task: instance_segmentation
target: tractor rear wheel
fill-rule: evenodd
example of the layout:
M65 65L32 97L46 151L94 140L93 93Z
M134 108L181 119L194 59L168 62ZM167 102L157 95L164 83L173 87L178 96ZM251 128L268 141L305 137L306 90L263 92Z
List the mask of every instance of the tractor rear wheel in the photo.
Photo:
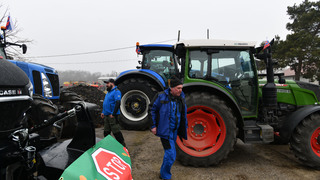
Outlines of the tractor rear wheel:
M32 102L29 116L28 123L30 127L37 125L39 125L45 121L43 120L47 120L57 115L58 114L58 110L57 106L52 103L53 102L48 99L45 99L43 96L39 95L33 95L33 102ZM59 136L57 133L59 133L59 131L54 131L55 133L53 133L53 128L54 127L50 126L38 132L41 137L48 138L52 136L52 135Z
M203 166L216 165L226 158L229 152L233 151L233 148L236 142L236 135L237 131L236 124L236 118L224 100L217 96L206 92L193 92L186 95L188 127L188 140L181 141L178 137L176 142L177 152L177 158L182 164L196 166L194 167Z
M122 95L121 102L121 107L120 105L121 113L120 122L122 126L126 129L131 130L144 130L149 128L151 122L149 121L148 116L148 106L153 98L157 92L157 90L153 84L146 80L141 78L132 78L124 81L118 85L119 90L120 90Z
M300 123L295 129L290 140L290 146L296 157L304 164L308 166L316 169L320 169L320 115L318 112L307 117L303 120Z

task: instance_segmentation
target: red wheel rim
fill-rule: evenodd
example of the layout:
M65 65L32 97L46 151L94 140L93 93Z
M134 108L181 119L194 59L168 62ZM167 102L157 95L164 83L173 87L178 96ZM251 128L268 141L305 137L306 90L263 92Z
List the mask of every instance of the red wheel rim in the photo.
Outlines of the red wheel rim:
M188 112L187 116L188 122L188 130L187 134L189 139L181 141L180 138L177 138L177 145L186 153L192 156L201 157L209 156L214 153L221 148L225 140L226 134L226 127L224 122L221 116L214 109L204 106L193 106L188 108L187 112Z
M312 149L317 156L320 157L320 127L316 129L313 133L311 139L311 145Z

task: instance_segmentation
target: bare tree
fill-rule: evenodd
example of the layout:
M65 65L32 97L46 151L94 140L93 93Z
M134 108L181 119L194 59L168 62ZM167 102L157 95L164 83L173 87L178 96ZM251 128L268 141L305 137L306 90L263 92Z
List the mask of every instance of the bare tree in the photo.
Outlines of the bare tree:
M18 27L18 22L15 18L12 22L11 27L12 25L12 30L6 30L5 35L6 41L9 42L17 44L28 44L32 43L32 40L25 38L19 37L18 35L22 30L22 29ZM6 53L8 57L8 58L23 61L28 61L22 54L22 50L18 47L17 46L13 46L7 45L6 48ZM0 23L1 25L5 25L7 22L8 17L9 15L8 8L6 8L2 5L0 3ZM4 33L2 30L1 34L3 35ZM13 18L11 17L10 17L11 19Z

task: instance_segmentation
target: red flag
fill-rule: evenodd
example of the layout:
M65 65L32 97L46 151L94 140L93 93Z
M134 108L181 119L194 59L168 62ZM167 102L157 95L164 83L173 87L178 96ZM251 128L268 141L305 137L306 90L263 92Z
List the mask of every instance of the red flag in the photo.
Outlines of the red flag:
M265 42L265 44L263 50L270 46L270 44L268 40Z

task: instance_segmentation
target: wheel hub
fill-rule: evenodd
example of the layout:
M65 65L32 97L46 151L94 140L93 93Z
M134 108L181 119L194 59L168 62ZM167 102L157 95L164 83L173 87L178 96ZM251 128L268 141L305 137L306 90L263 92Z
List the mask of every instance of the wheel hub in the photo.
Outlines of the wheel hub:
M210 155L220 149L224 142L226 135L226 129L225 124L221 116L214 109L204 106L193 106L188 108L187 112L188 126L188 140L183 140L183 142L177 140L178 146L185 152L190 155L200 157L204 157Z
M123 122L131 122L139 124L142 120L146 120L148 113L147 108L148 110L148 105L150 102L150 100L147 94L140 90L131 90L127 92L124 92L122 97L121 100L120 111L121 109L121 114L123 117Z
M313 152L319 156L320 158L320 127L316 129L313 133L311 139L311 146L313 150Z
M191 132L193 136L198 137L202 137L206 134L207 130L207 126L205 125L206 123L202 121L196 120L196 121L192 123L191 128Z
M135 102L133 103L132 104L132 108L135 109L139 109L140 105L139 102Z
M126 99L125 104L127 105L125 105L127 112L131 112L130 113L137 116L141 114L145 111L147 106L145 105L147 104L145 99L142 97L138 95L133 95Z

